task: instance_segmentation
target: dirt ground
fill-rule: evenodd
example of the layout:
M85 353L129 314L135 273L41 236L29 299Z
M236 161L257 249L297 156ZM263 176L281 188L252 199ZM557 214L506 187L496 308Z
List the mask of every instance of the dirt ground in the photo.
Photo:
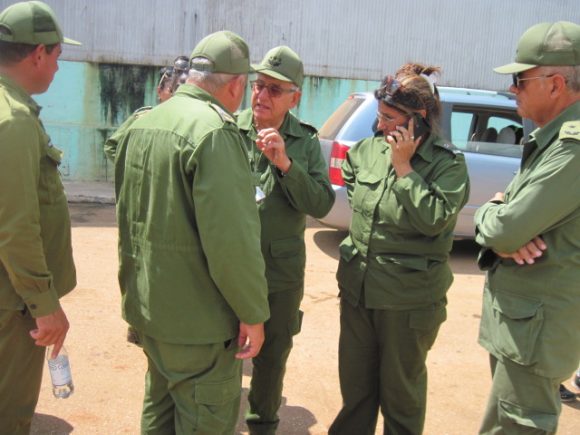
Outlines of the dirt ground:
M106 205L72 204L71 211L73 222L73 242L78 274L78 287L61 301L72 325L65 343L71 360L75 392L68 400L58 400L52 397L49 377L45 370L41 394L33 425L32 434L138 434L145 370L145 359L140 349L125 342L126 325L120 316L120 297L116 277L117 270L116 231L114 208ZM334 276L337 265L337 245L345 234L324 228L310 219L306 234L307 252L306 289L302 308L305 313L302 333L295 339L295 347L290 357L286 378L279 434L325 434L341 404L337 371L337 348L339 328L337 290ZM476 434L480 422L490 385L487 353L476 343L479 320L483 275L475 266L476 247L471 241L456 242L452 258L455 281L449 292L448 320L443 325L436 343L428 358L429 378L428 403L425 434ZM559 434L580 434L580 401L562 405ZM250 368L247 363L244 367L243 391L241 413L245 411ZM237 433L246 433L245 424L240 420Z

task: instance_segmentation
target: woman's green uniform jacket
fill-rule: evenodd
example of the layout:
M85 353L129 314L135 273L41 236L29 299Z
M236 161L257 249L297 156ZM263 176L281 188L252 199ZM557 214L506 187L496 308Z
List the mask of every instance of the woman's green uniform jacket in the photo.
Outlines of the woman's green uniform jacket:
M411 161L414 171L398 179L391 163L391 149L383 136L377 136L361 140L349 150L342 171L353 213L349 235L340 245L340 261L337 275L341 296L354 305L358 305L364 290L364 307L372 309L412 309L442 300L452 282L452 274L447 262L453 239L453 232L458 213L468 200L469 182L464 156L438 137L431 135L418 149Z

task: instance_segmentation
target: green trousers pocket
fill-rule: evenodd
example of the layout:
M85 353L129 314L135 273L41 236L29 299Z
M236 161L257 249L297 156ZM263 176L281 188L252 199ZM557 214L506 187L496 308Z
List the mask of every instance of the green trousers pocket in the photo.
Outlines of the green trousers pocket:
M232 378L219 382L198 383L195 388L195 401L201 405L218 406L229 402L240 396L241 392L241 386L238 377L232 377Z
M492 325L494 346L498 352L516 363L528 366L536 362L535 350L543 323L543 307L541 301L525 298L521 296L503 292L495 292L492 304Z

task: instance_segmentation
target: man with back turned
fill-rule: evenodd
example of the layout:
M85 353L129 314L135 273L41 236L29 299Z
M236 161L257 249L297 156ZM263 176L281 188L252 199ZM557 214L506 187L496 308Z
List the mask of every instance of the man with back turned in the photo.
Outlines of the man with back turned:
M250 66L248 47L244 40L232 32L222 31L204 37L192 52L189 77L170 99L135 121L119 141L115 163L115 177L119 231L120 282L124 318L136 330L148 362L141 428L144 434L175 433L233 434L239 410L241 383L241 359L255 357L264 341L263 323L268 317L267 290L259 241L259 217L255 206L253 185L242 139L232 114L241 103Z

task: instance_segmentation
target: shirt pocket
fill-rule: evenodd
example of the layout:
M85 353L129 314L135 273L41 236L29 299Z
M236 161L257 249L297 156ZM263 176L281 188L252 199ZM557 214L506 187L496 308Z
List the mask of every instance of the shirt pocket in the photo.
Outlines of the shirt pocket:
M397 288L402 289L409 289L432 288L436 287L436 283L429 280L434 277L429 272L429 260L425 257L418 256L390 255L378 255L376 258L377 267L373 267L373 271L372 275L377 275L377 286L383 280L392 284L396 283ZM406 296L412 296L411 294Z
M44 146L40 164L40 176L38 192L39 198L39 202L42 204L50 204L55 202L64 191L58 168L62 159L62 152L53 146L47 144Z
M492 330L493 342L497 352L515 362L524 365L533 365L536 361L536 346L544 322L543 305L541 301L504 292L495 292L491 306L493 319Z
M366 170L361 170L356 176L356 181L354 187L352 198L352 205L353 211L361 213L368 218L372 218L374 210L382 194L381 183L384 178L385 177Z

